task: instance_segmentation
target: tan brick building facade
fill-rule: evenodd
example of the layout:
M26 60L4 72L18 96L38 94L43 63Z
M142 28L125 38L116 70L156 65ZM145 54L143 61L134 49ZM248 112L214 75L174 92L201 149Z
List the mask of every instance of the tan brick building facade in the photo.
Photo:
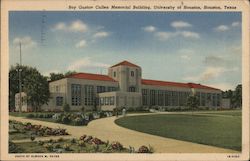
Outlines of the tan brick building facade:
M185 107L186 105L188 96L196 94L199 99L199 106L203 107L216 108L221 107L221 90L199 84L189 83L181 83L161 81L142 79L142 68L127 61L124 61L108 68L108 75L104 75L85 73L80 73L74 74L60 80L54 81L49 83L49 86L51 94L51 98L48 105L41 106L43 110L62 110L64 104L69 104L72 110L81 110L83 107L89 110L93 109L112 110L115 108L148 108L157 107L164 108Z

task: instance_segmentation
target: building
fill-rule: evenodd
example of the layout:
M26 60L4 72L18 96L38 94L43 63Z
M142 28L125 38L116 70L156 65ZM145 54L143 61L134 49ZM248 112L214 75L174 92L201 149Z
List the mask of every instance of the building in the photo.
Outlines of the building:
M15 111L19 111L20 110L24 112L31 111L32 111L32 108L29 104L28 106L27 99L27 94L23 92L22 91L20 95L20 93L16 93L15 96Z
M43 105L41 109L48 111L63 110L63 104L69 104L72 110L77 111L83 108L86 110L98 109L105 110L112 110L115 108L153 108L151 107L170 108L185 107L186 105L188 96L195 95L199 98L199 107L219 108L221 104L221 95L222 91L218 89L199 84L191 83L184 83L170 82L154 80L142 79L142 70L140 66L131 63L127 61L124 61L112 66L108 70L108 75L93 74L87 73L81 73L73 74L65 78L55 81L50 82L49 86L51 94L51 98L48 105Z

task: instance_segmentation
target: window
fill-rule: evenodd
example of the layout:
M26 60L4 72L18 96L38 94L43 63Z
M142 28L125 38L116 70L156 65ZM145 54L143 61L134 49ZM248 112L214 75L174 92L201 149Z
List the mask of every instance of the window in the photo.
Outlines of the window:
M150 105L156 105L156 91L154 90L150 90Z
M105 97L105 105L109 105L109 97Z
M134 77L134 71L131 71L131 77Z
M80 106L81 104L81 85L79 84L71 84L71 96L72 96L71 100L71 104L74 106Z
M216 106L216 94L212 94L212 105L215 106Z
M201 93L201 106L205 106L206 98L206 94L205 93Z
M56 97L56 106L62 106L63 104L63 97Z
M110 105L114 105L114 97L110 97Z
M148 94L148 90L146 89L142 89L142 101L143 105L148 105L147 100Z
M163 106L164 104L164 91L160 90L158 92L158 104L159 106Z
M116 72L115 73L114 71L113 76L116 77Z
M94 105L94 100L95 102L94 97L94 86L92 85L85 85L85 105Z
M100 99L100 104L103 105L104 105L104 98L102 96Z
M219 94L217 94L217 106L220 106L221 95Z
M129 87L129 92L135 92L135 87Z
M97 86L97 93L101 93L105 92L105 86Z
M108 91L107 89L108 92L116 91L116 87L108 87Z

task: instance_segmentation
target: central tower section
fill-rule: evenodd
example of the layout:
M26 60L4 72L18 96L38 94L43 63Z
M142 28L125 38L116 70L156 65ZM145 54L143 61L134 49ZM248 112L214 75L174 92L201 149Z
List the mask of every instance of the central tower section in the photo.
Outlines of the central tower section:
M122 92L140 92L141 94L141 76L142 74L141 67L127 61L124 61L112 66L108 69L108 76L119 82L119 90Z

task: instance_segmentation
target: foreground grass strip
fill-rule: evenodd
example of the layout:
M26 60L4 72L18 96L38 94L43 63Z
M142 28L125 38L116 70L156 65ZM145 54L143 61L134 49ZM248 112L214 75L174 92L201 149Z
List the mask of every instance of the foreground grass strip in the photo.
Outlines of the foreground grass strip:
M114 122L121 126L138 131L151 134L160 136L170 138L197 143L231 149L241 151L241 117L222 117L210 115L211 116L193 115L180 115L176 114L168 115L158 114L160 115L152 115L134 116L124 117L119 119Z

